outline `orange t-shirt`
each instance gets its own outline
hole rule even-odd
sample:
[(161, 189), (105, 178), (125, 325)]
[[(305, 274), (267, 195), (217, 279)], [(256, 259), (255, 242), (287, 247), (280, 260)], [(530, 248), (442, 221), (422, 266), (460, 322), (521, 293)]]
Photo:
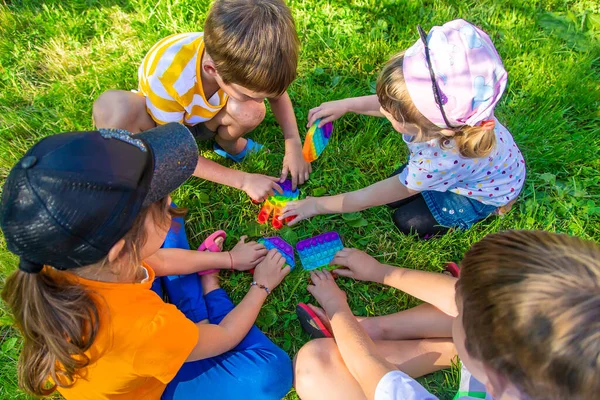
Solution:
[(154, 272), (149, 266), (144, 265), (148, 273), (148, 278), (145, 282), (132, 284), (99, 282), (76, 277), (76, 280), (98, 295), (96, 299), (100, 315), (99, 331), (91, 348), (86, 354), (92, 359), (86, 371), (71, 388), (59, 388), (59, 392), (68, 400), (103, 399), (160, 399), (167, 383), (172, 380), (191, 352), (198, 340), (198, 327), (173, 305), (164, 303), (160, 297), (150, 289), (155, 276)]

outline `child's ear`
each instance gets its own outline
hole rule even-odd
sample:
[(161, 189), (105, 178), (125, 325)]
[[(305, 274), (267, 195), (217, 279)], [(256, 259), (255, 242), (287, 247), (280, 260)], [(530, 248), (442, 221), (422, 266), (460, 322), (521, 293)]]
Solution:
[(213, 60), (209, 57), (207, 57), (202, 63), (202, 67), (203, 69), (209, 76), (214, 77), (218, 74)]
[(121, 239), (111, 248), (108, 254), (108, 259), (109, 263), (111, 263), (118, 259), (125, 245), (125, 240)]

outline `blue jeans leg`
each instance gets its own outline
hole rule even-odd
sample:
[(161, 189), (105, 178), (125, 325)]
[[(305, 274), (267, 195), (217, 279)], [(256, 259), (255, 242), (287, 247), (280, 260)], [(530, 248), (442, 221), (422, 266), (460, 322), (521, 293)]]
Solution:
[[(268, 339), (257, 327), (253, 326), (245, 338), (234, 349), (218, 356), (198, 361), (185, 363), (176, 376), (168, 385), (162, 397), (163, 400), (184, 399), (210, 400), (214, 399), (231, 400), (243, 399), (264, 400), (273, 400), (280, 399), (286, 395), (292, 386), (292, 364), (288, 355)], [(235, 307), (223, 289), (218, 289), (208, 293), (205, 297), (210, 323), (217, 324)]]

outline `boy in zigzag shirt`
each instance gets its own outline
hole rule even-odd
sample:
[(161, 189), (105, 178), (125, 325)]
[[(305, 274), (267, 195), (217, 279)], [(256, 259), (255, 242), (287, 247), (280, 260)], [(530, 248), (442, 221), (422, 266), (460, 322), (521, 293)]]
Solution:
[(98, 128), (117, 128), (136, 133), (171, 122), (178, 122), (186, 124), (198, 140), (214, 140), (215, 153), (239, 163), (249, 154), (260, 150), (263, 146), (246, 137), (264, 118), (266, 110), (263, 100), (268, 99), (274, 114), (282, 129), (285, 141), (285, 154), (281, 176), (277, 178), (230, 169), (200, 156), (194, 176), (243, 190), (255, 201), (262, 201), (276, 191), (282, 192), (279, 185), (290, 173), (294, 189), (308, 179), (312, 167), (302, 157), (302, 147), (290, 98), (286, 90), (296, 76), (298, 53), (298, 40), (294, 22), (289, 9), (282, 0), (263, 0), (252, 2), (237, 0), (218, 0), (213, 5), (207, 17), (203, 32), (183, 33), (172, 35), (162, 39), (151, 48), (140, 65), (138, 73), (139, 87), (137, 93), (112, 89), (104, 93), (96, 100), (93, 111), (94, 121)]

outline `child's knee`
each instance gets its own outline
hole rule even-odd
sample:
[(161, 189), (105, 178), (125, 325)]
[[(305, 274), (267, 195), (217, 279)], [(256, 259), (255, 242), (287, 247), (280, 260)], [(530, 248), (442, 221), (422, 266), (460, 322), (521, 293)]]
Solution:
[(266, 108), (264, 102), (251, 101), (240, 102), (230, 98), (227, 104), (227, 111), (230, 115), (244, 130), (249, 131), (253, 129), (262, 122), (266, 114)]
[(294, 386), (299, 396), (303, 398), (303, 393), (313, 390), (317, 386), (321, 384), (320, 380), (327, 375), (327, 371), (331, 369), (333, 363), (332, 354), (334, 354), (336, 345), (334, 339), (317, 339), (309, 342), (302, 347), (298, 353), (294, 361)]
[(143, 112), (147, 114), (145, 107), (145, 99), (134, 93), (117, 90), (108, 90), (100, 95), (93, 104), (93, 119), (97, 128), (114, 128), (132, 130), (139, 125), (138, 120)]

